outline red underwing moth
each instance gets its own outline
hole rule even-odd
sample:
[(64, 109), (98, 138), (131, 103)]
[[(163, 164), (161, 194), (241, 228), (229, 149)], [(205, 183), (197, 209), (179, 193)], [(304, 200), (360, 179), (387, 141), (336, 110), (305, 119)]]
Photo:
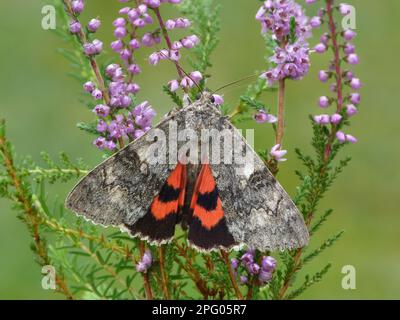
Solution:
[(180, 224), (187, 231), (189, 244), (202, 251), (209, 251), (215, 249), (228, 249), (241, 244), (260, 251), (291, 249), (302, 247), (308, 243), (309, 235), (302, 216), (288, 195), (267, 168), (264, 163), (249, 145), (241, 134), (211, 101), (211, 93), (204, 92), (197, 101), (181, 109), (175, 110), (165, 117), (158, 125), (100, 164), (77, 184), (67, 198), (66, 206), (81, 216), (97, 224), (119, 227), (130, 234), (157, 245), (169, 242), (173, 239), (176, 225)]

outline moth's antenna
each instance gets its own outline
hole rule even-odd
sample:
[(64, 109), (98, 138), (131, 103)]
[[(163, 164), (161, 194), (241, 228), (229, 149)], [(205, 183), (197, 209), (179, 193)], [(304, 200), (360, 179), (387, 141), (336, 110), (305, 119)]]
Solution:
[(240, 79), (227, 84), (223, 86), (222, 86), (214, 91), (213, 94), (232, 85), (239, 83), (246, 80), (250, 79), (254, 77), (258, 77), (260, 75), (258, 74), (253, 74), (251, 75), (250, 75), (246, 77)]
[(193, 82), (200, 91), (201, 91), (201, 88), (197, 82), (177, 63), (168, 56), (162, 52), (160, 51), (159, 53), (167, 59), (174, 63), (179, 70), (185, 74), (189, 79), (193, 81)]

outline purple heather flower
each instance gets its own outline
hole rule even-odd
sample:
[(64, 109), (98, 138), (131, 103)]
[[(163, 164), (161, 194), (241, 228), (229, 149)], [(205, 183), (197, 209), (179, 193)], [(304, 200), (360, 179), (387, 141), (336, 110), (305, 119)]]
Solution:
[(138, 129), (136, 130), (135, 130), (134, 134), (134, 138), (137, 139), (144, 135), (145, 133), (145, 131), (143, 130)]
[(115, 37), (120, 39), (125, 37), (127, 33), (127, 31), (125, 27), (117, 27), (114, 31), (114, 33)]
[(218, 106), (223, 104), (224, 102), (224, 100), (222, 96), (221, 95), (213, 94), (212, 96), (212, 100), (214, 104)]
[(232, 258), (231, 261), (231, 265), (232, 269), (236, 270), (238, 267), (240, 262), (239, 261), (237, 258)]
[(135, 94), (140, 91), (140, 86), (138, 84), (134, 83), (129, 83), (131, 84), (128, 84), (126, 88), (126, 92), (129, 93)]
[(287, 160), (288, 159), (283, 158), (283, 155), (284, 157), (286, 153), (287, 155), (287, 150), (283, 150), (279, 149), (281, 148), (280, 144), (276, 144), (278, 145), (273, 146), (270, 151), (270, 156), (278, 162), (283, 162)]
[(362, 86), (361, 80), (358, 78), (353, 78), (350, 82), (350, 86), (355, 90), (359, 90)]
[(357, 33), (354, 31), (350, 29), (348, 29), (344, 31), (342, 35), (343, 35), (343, 37), (346, 41), (350, 41), (354, 39), (356, 37)]
[[(163, 60), (164, 59), (168, 57), (173, 61), (179, 61), (181, 57), (179, 50), (170, 50), (167, 55), (164, 52), (164, 50), (161, 51), (162, 55)], [(198, 75), (197, 73), (196, 75)]]
[(105, 72), (108, 77), (113, 77), (117, 69), (121, 67), (117, 64), (111, 64), (106, 67)]
[(105, 132), (107, 129), (107, 124), (104, 120), (100, 119), (97, 125), (97, 131), (101, 133)]
[(187, 48), (185, 49), (190, 49), (197, 45), (200, 41), (200, 40), (196, 35), (192, 35), (184, 38), (180, 41), (183, 47)]
[(132, 9), (129, 7), (125, 7), (119, 10), (119, 14), (128, 14), (128, 12)]
[(144, 3), (150, 7), (152, 8), (156, 8), (160, 6), (161, 2), (160, 4), (160, 0), (144, 0)]
[(170, 19), (168, 19), (165, 23), (166, 28), (170, 30), (174, 29), (176, 24), (174, 20)]
[(97, 89), (94, 89), (91, 94), (92, 94), (92, 97), (97, 100), (99, 100), (103, 98), (103, 94), (102, 94), (101, 90)]
[(275, 49), (275, 53), (270, 59), (270, 61), (276, 64), (276, 67), (262, 74), (261, 77), (267, 80), (271, 86), (275, 81), (281, 80), (286, 78), (290, 78), (294, 80), (298, 80), (302, 79), (304, 75), (308, 73), (310, 65), (309, 56), (309, 51), (308, 44), (302, 40), (299, 40), (293, 44), (289, 44), (282, 48), (278, 47)]
[(91, 43), (84, 43), (83, 46), (84, 52), (87, 56), (91, 56), (96, 54), (97, 52), (96, 47)]
[(251, 263), (246, 265), (246, 268), (250, 274), (255, 275), (257, 275), (259, 272), (261, 268), (260, 267), (257, 263)]
[(106, 148), (110, 150), (111, 151), (115, 149), (116, 147), (116, 143), (112, 140), (108, 140), (110, 141), (106, 141)]
[(76, 14), (77, 14), (81, 13), (84, 9), (84, 4), (83, 0), (74, 0), (73, 2), (72, 0), (71, 7), (72, 11)]
[(318, 124), (322, 125), (326, 125), (330, 123), (330, 119), (329, 115), (325, 114), (321, 115), (318, 115), (314, 116), (314, 121)]
[(291, 30), (290, 23), (293, 16), (296, 22), (296, 34), (297, 38), (305, 38), (310, 36), (310, 27), (308, 23), (308, 19), (304, 11), (300, 5), (291, 0), (267, 0), (258, 11), (255, 18), (261, 23), (263, 33), (270, 31), (279, 40), (280, 40), (289, 35)]
[(327, 48), (328, 47), (324, 44), (322, 43), (317, 44), (314, 48), (314, 50), (318, 53), (322, 54), (322, 53), (326, 52)]
[(81, 30), (81, 24), (77, 21), (73, 20), (75, 21), (71, 21), (69, 28), (70, 32), (74, 34), (76, 34), (80, 32)]
[(247, 265), (253, 263), (254, 259), (254, 257), (252, 253), (251, 252), (248, 252), (244, 253), (240, 259), (244, 265)]
[(346, 142), (346, 136), (342, 131), (338, 131), (336, 134), (336, 137), (339, 142), (342, 143)]
[(272, 272), (270, 272), (266, 270), (262, 269), (259, 274), (258, 278), (260, 282), (264, 284), (268, 282), (272, 279)]
[(151, 65), (157, 65), (160, 60), (160, 57), (158, 52), (156, 52), (152, 53), (149, 57), (149, 60), (148, 60)]
[(342, 15), (345, 16), (351, 13), (352, 6), (349, 5), (345, 3), (343, 3), (339, 5), (339, 10)]
[(106, 146), (106, 139), (103, 137), (99, 137), (93, 141), (93, 144), (98, 148), (101, 150), (103, 150)]
[(134, 50), (136, 50), (140, 48), (140, 43), (137, 39), (133, 39), (129, 42), (129, 46)]
[(95, 19), (91, 19), (88, 24), (87, 27), (90, 32), (95, 32), (99, 29), (101, 25), (101, 21), (99, 19), (93, 18)]
[(359, 59), (357, 55), (358, 54), (353, 53), (351, 54), (349, 54), (346, 59), (348, 63), (352, 65), (356, 65), (359, 64)]
[(113, 51), (116, 52), (120, 52), (124, 46), (124, 44), (122, 40), (120, 39), (113, 41), (110, 46)]
[(312, 28), (316, 28), (320, 26), (321, 26), (322, 22), (321, 17), (317, 16), (313, 17), (310, 21), (310, 25)]
[(326, 45), (330, 42), (329, 41), (330, 37), (328, 33), (324, 33), (320, 38), (320, 42)]
[(264, 256), (262, 259), (261, 265), (263, 270), (267, 271), (272, 272), (276, 269), (277, 262), (273, 257), (269, 256)]
[(179, 85), (180, 86), (178, 81), (176, 80), (172, 80), (168, 82), (168, 86), (170, 90), (170, 91), (174, 92), (179, 89)]
[(152, 119), (154, 118), (156, 114), (154, 110), (148, 102), (149, 101), (144, 101), (144, 102), (138, 105), (133, 109), (133, 113), (135, 117), (135, 121), (137, 125), (138, 125), (142, 128), (148, 127), (151, 123)]
[(95, 54), (100, 54), (103, 49), (103, 42), (97, 39), (96, 39), (92, 41), (92, 43), (95, 49)]
[(355, 47), (354, 45), (350, 43), (346, 43), (343, 48), (343, 49), (345, 53), (345, 54), (349, 55), (350, 54), (355, 53)]
[(319, 106), (322, 108), (326, 108), (330, 106), (330, 102), (331, 103), (329, 98), (325, 96), (321, 96), (319, 99)]
[(93, 93), (92, 92), (95, 88), (95, 84), (91, 81), (86, 82), (83, 86), (84, 90), (89, 93)]
[(350, 117), (358, 113), (358, 109), (352, 104), (350, 104), (346, 106), (346, 113), (348, 117)]
[(150, 33), (145, 33), (142, 38), (142, 44), (146, 46), (146, 47), (150, 47), (154, 45), (155, 43), (153, 35)]
[(351, 103), (355, 105), (359, 105), (361, 101), (361, 95), (358, 93), (351, 93), (350, 95), (350, 99)]
[(120, 56), (122, 60), (126, 60), (126, 61), (130, 59), (132, 55), (131, 51), (128, 49), (124, 49), (120, 52)]
[(196, 82), (199, 83), (203, 78), (203, 77), (200, 71), (194, 71), (190, 73), (190, 77)]
[(109, 115), (110, 111), (110, 107), (109, 107), (105, 105), (99, 104), (98, 106), (97, 104), (93, 110), (93, 111), (97, 116), (102, 117), (107, 117)]
[(194, 83), (189, 77), (186, 76), (181, 80), (180, 85), (182, 88), (189, 88), (193, 87)]
[(124, 27), (126, 24), (126, 20), (124, 18), (120, 17), (118, 17), (118, 18), (114, 20), (112, 24), (114, 25), (112, 26), (119, 27)]
[(254, 116), (255, 121), (260, 124), (262, 124), (266, 122), (269, 123), (273, 123), (277, 122), (277, 118), (274, 116), (270, 114), (269, 114), (264, 110), (259, 110)]
[(321, 82), (326, 82), (330, 77), (330, 73), (326, 71), (322, 70), (320, 72), (319, 70), (319, 74), (318, 77)]
[(136, 75), (141, 73), (141, 69), (139, 65), (137, 64), (131, 64), (128, 68), (128, 70), (131, 74)]
[(341, 121), (342, 120), (342, 116), (339, 114), (336, 113), (334, 114), (330, 117), (330, 122), (335, 125), (339, 124)]
[(347, 134), (346, 137), (346, 141), (347, 141), (352, 144), (354, 144), (358, 142), (358, 140), (353, 136), (349, 134)]
[(249, 281), (248, 280), (247, 276), (243, 275), (241, 275), (240, 278), (240, 282), (241, 284), (245, 284)]

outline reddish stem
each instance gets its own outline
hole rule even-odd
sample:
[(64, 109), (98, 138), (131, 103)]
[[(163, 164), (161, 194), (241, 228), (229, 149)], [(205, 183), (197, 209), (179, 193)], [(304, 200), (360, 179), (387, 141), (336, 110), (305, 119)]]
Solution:
[[(155, 8), (153, 9), (158, 20), (163, 36), (169, 49), (169, 50), (173, 50), (172, 47), (172, 42), (170, 38), (164, 22), (160, 13), (160, 12), (159, 8)], [(177, 60), (172, 62), (175, 64), (178, 74), (181, 80), (184, 76), (184, 73), (182, 72), (182, 68)]]
[[(341, 65), (340, 52), (340, 46), (338, 45), (337, 30), (334, 19), (333, 14), (333, 0), (327, 0), (326, 5), (326, 10), (329, 20), (329, 28), (330, 36), (332, 41), (332, 45), (334, 53), (334, 65), (336, 77), (337, 99), (337, 105), (336, 112), (339, 113), (342, 111), (343, 105), (343, 82)], [(325, 163), (327, 163), (331, 154), (333, 141), (334, 142), (337, 131), (337, 125), (332, 125), (332, 129), (326, 147), (325, 146), (324, 159)]]

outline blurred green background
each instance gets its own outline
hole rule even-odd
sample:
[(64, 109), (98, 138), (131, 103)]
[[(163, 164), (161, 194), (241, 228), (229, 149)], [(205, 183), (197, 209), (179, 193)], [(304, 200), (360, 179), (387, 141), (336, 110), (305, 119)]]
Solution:
[[(400, 49), (398, 23), (400, 4), (399, 0), (387, 0), (383, 3), (371, 0), (349, 1), (357, 7), (357, 30), (359, 35), (355, 42), (362, 63), (354, 70), (364, 83), (361, 112), (352, 122), (351, 133), (359, 138), (359, 144), (345, 148), (341, 156), (351, 155), (353, 160), (321, 204), (321, 208), (335, 208), (334, 215), (312, 242), (311, 247), (319, 245), (324, 239), (340, 230), (346, 230), (345, 234), (338, 244), (324, 253), (306, 269), (310, 272), (321, 268), (328, 262), (333, 262), (333, 267), (324, 280), (307, 291), (301, 298), (326, 299), (400, 299), (400, 218), (398, 204), (400, 173), (398, 166), (400, 151), (398, 137), (400, 110), (398, 106), (400, 91), (397, 87), (399, 70), (398, 53)], [(52, 1), (26, 0), (0, 1), (0, 93), (0, 115), (7, 119), (9, 139), (15, 144), (18, 155), (30, 155), (38, 161), (40, 151), (45, 150), (55, 157), (62, 150), (74, 158), (81, 157), (92, 166), (99, 162), (100, 154), (91, 144), (92, 138), (76, 128), (77, 122), (91, 119), (92, 115), (79, 101), (82, 96), (81, 84), (65, 74), (70, 70), (68, 62), (55, 50), (65, 44), (51, 32), (41, 29), (41, 7)], [(212, 79), (209, 83), (209, 88), (215, 88), (264, 68), (264, 51), (258, 23), (253, 19), (260, 2), (255, 0), (217, 0), (223, 5), (221, 43), (213, 57)], [(45, 299), (58, 297), (42, 289), (40, 269), (33, 260), (29, 247), (30, 240), (25, 226), (17, 220), (7, 201), (0, 200), (0, 298)], [(310, 75), (301, 82), (292, 82), (288, 85), (286, 146), (289, 151), (289, 161), (282, 165), (279, 179), (292, 195), (298, 183), (293, 171), (300, 166), (294, 155), (294, 146), (308, 150), (311, 134), (308, 115), (317, 112), (316, 101), (319, 96), (328, 93), (328, 86), (317, 83), (316, 74), (320, 68), (327, 68), (326, 56), (314, 56)], [(161, 90), (162, 84), (175, 76), (174, 69), (168, 62), (155, 68), (146, 66), (145, 59), (150, 51), (141, 49), (139, 59), (145, 67), (139, 81), (142, 88), (140, 99), (148, 99), (161, 115), (173, 105)], [(111, 24), (120, 6), (117, 1), (88, 0), (84, 18), (99, 15), (104, 23), (99, 35), (107, 44), (111, 39)], [(345, 265), (354, 265), (357, 272), (357, 290), (343, 290), (341, 286), (341, 268)], [(270, 147), (273, 142), (271, 129), (257, 124), (256, 147)], [(244, 86), (225, 90), (225, 100), (233, 106), (244, 90)], [(51, 190), (52, 198), (57, 193), (62, 201), (72, 184), (56, 186)], [(264, 101), (271, 106), (275, 105), (274, 93), (264, 96)], [(168, 5), (163, 16), (178, 16)], [(310, 16), (315, 13), (316, 6), (307, 9)]]

